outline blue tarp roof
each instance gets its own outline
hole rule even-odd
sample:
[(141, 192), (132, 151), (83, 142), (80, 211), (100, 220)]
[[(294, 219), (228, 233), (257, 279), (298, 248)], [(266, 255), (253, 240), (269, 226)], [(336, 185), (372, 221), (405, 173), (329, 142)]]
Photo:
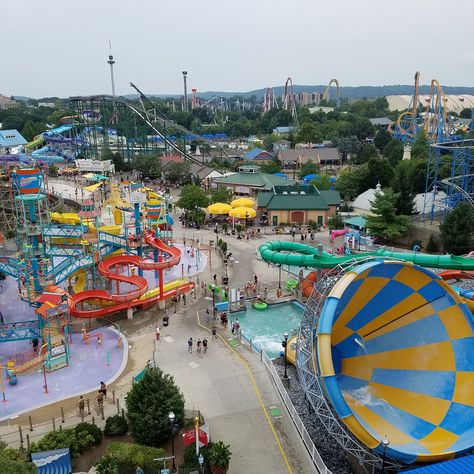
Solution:
[(284, 179), (288, 180), (288, 176), (286, 174), (279, 172), (275, 173), (272, 175), (280, 177)]
[(410, 473), (423, 474), (451, 474), (470, 473), (474, 472), (474, 455), (470, 455), (452, 460), (446, 461), (425, 466), (408, 471), (406, 471)]
[(32, 453), (31, 455), (33, 463), (37, 466), (37, 474), (70, 474), (72, 471), (72, 467), (69, 448), (63, 448), (50, 451)]
[(0, 147), (13, 147), (21, 145), (25, 145), (27, 142), (25, 138), (18, 131), (14, 129), (8, 130), (0, 130)]

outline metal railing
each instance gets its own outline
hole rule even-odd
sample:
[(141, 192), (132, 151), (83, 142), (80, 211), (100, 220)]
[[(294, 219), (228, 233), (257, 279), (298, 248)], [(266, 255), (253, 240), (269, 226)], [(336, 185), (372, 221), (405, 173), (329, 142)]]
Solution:
[(332, 474), (325, 464), (312, 440), (306, 428), (282, 383), (281, 378), (276, 370), (272, 361), (266, 353), (261, 348), (256, 345), (240, 331), (241, 340), (249, 347), (251, 351), (259, 355), (261, 360), (267, 369), (276, 388), (292, 420), (295, 427), (311, 457), (313, 463), (320, 474)]

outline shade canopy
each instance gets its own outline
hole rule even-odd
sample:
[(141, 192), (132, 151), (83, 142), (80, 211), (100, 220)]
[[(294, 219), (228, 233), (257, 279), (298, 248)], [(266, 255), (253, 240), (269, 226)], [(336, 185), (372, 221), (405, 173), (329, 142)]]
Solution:
[(239, 207), (232, 209), (229, 213), (230, 217), (241, 218), (252, 218), (256, 217), (256, 210), (252, 208), (248, 207)]
[(256, 203), (253, 199), (247, 198), (240, 198), (236, 199), (231, 202), (231, 206), (234, 208), (242, 208), (240, 207), (252, 208), (256, 207)]
[(93, 192), (99, 188), (103, 184), (101, 181), (100, 183), (92, 184), (94, 185), (87, 186), (83, 188), (82, 189), (86, 191)]
[(214, 203), (207, 207), (207, 211), (209, 214), (220, 215), (227, 215), (232, 210), (232, 206), (228, 204), (224, 203)]

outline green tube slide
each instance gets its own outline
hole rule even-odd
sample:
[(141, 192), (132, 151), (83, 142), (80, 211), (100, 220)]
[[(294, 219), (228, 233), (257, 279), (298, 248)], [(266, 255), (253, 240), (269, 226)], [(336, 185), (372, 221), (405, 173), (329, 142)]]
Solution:
[(446, 269), (470, 270), (474, 270), (474, 258), (462, 257), (447, 255), (434, 255), (415, 252), (397, 252), (381, 249), (375, 252), (368, 252), (343, 256), (335, 256), (324, 251), (320, 254), (316, 248), (303, 244), (284, 241), (270, 241), (260, 246), (259, 251), (263, 261), (279, 264), (307, 267), (331, 268), (371, 257), (388, 258), (412, 262), (423, 267)]

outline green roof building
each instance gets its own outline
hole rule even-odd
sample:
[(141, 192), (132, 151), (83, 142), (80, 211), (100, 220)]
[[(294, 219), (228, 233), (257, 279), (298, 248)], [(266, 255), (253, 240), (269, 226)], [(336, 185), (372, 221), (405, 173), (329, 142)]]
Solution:
[(283, 186), (275, 186), (269, 191), (259, 192), (258, 197), (258, 209), (263, 220), (267, 219), (268, 223), (275, 226), (285, 223), (288, 224), (308, 224), (311, 220), (321, 225), (327, 225), (327, 219), (335, 214), (337, 207), (341, 202), (341, 198), (339, 192), (330, 190), (326, 191), (319, 191), (314, 185), (290, 185)]
[(253, 165), (241, 165), (237, 173), (225, 177), (215, 178), (213, 179), (213, 183), (217, 184), (218, 189), (219, 188), (225, 187), (233, 189), (234, 194), (239, 195), (247, 195), (256, 196), (259, 191), (270, 191), (274, 186), (281, 187), (285, 187), (294, 183), (292, 181), (270, 174), (261, 172), (259, 166)]

